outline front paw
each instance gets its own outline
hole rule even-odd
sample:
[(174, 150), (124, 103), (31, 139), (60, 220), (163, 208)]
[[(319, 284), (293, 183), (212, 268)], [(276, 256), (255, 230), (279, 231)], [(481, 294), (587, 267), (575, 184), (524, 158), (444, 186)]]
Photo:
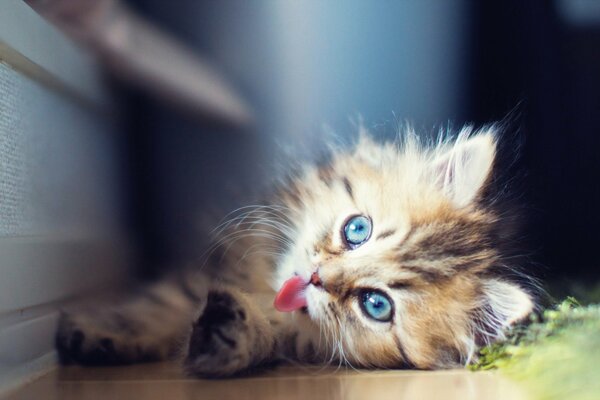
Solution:
[(273, 346), (272, 334), (264, 316), (242, 295), (231, 290), (212, 290), (208, 296), (206, 306), (202, 314), (192, 326), (186, 357), (184, 363), (186, 369), (190, 374), (201, 377), (212, 378), (231, 376), (245, 371), (249, 368), (263, 362), (270, 356)]

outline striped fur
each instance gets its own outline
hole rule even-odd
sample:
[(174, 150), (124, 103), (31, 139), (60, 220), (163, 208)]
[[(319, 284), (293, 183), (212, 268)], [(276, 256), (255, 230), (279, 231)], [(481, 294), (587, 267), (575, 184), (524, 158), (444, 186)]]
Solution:
[[(364, 131), (354, 149), (334, 152), (326, 165), (308, 166), (284, 183), (272, 204), (240, 210), (215, 229), (216, 239), (197, 275), (170, 287), (174, 293), (193, 290), (179, 304), (163, 308), (173, 315), (181, 315), (161, 337), (147, 346), (163, 355), (172, 352), (177, 337), (187, 371), (205, 377), (231, 376), (277, 359), (291, 359), (308, 362), (343, 363), (363, 367), (446, 368), (467, 364), (475, 357), (478, 347), (500, 338), (507, 327), (528, 315), (534, 307), (532, 295), (500, 270), (509, 270), (504, 250), (507, 239), (500, 216), (482, 197), (490, 188), (497, 142), (494, 126), (476, 132), (467, 127), (453, 137), (426, 146), (410, 131), (401, 142), (377, 143)], [(65, 315), (56, 340), (63, 358), (85, 363), (85, 355), (107, 343), (136, 342), (138, 354), (149, 353), (134, 334), (125, 339), (119, 330), (86, 326), (79, 315)], [(275, 292), (291, 277), (298, 274), (308, 282), (315, 272), (320, 277), (306, 288), (307, 308), (287, 315), (275, 312), (271, 303)], [(393, 316), (389, 322), (380, 322), (366, 316), (360, 305), (360, 294), (365, 289), (377, 289), (393, 300)], [(344, 222), (352, 215), (367, 215), (374, 225), (370, 239), (357, 248), (348, 248), (342, 236)], [(93, 338), (84, 352), (80, 342), (76, 356), (72, 350), (74, 331)], [(126, 361), (135, 362), (143, 358), (129, 355)], [(209, 287), (198, 291), (199, 280)], [(162, 347), (154, 342), (171, 343)], [(151, 318), (160, 318), (156, 311)]]

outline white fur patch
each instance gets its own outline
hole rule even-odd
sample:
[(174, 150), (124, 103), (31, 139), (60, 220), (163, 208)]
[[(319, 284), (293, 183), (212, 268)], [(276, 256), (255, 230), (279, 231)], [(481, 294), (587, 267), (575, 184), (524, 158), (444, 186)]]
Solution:
[(531, 296), (518, 286), (514, 284), (498, 280), (490, 280), (484, 283), (484, 291), (489, 305), (492, 311), (491, 322), (496, 329), (502, 331), (513, 324), (523, 319), (532, 312), (534, 305)]

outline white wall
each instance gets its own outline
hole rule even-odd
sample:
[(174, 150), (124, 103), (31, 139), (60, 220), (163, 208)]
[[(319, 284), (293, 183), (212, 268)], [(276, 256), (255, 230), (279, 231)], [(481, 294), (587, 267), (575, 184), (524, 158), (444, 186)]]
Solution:
[(65, 302), (121, 279), (127, 269), (131, 249), (121, 216), (122, 194), (119, 190), (116, 158), (118, 133), (114, 120), (110, 113), (110, 99), (103, 90), (103, 84), (93, 62), (19, 0), (3, 0), (0, 4), (0, 392), (50, 367), (55, 363), (53, 338), (59, 309)]

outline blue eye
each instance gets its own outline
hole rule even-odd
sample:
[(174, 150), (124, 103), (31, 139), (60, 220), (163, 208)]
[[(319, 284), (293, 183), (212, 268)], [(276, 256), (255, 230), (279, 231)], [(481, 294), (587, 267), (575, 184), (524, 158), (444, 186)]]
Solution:
[(377, 291), (365, 291), (360, 295), (361, 304), (361, 308), (366, 315), (378, 321), (385, 322), (392, 320), (393, 309), (392, 302), (384, 293)]
[(370, 238), (372, 227), (371, 220), (365, 216), (359, 215), (350, 218), (346, 223), (343, 229), (344, 238), (349, 247), (353, 249), (359, 246)]

